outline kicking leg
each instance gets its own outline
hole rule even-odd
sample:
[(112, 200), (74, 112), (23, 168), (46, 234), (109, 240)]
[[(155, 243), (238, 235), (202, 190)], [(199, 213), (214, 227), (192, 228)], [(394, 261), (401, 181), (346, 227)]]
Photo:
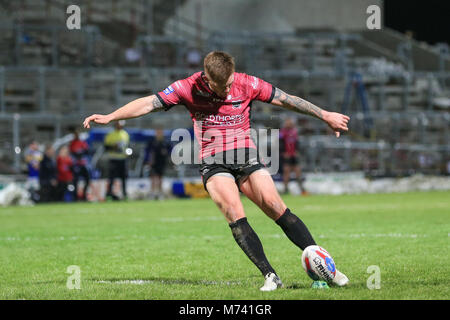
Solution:
[[(302, 250), (311, 245), (317, 245), (305, 224), (294, 214), (287, 208), (277, 191), (272, 178), (266, 170), (262, 169), (254, 172), (248, 176), (245, 180), (241, 182), (240, 187), (241, 191), (279, 225), (291, 241)], [(348, 284), (349, 280), (342, 272), (336, 269), (336, 276), (333, 283), (339, 286), (344, 286)]]
[(224, 215), (231, 229), (234, 239), (247, 256), (257, 267), (266, 279), (266, 284), (260, 289), (263, 291), (269, 291), (274, 290), (282, 285), (274, 270), (266, 258), (261, 241), (249, 224), (245, 215), (242, 203), (239, 196), (239, 191), (235, 183), (233, 176), (216, 175), (209, 178), (206, 184), (207, 189), (212, 199), (216, 204)]
[(311, 234), (305, 224), (294, 214), (289, 210), (279, 195), (272, 178), (268, 172), (264, 169), (258, 170), (249, 175), (246, 180), (243, 181), (240, 186), (241, 191), (251, 200), (264, 212), (280, 226), (290, 240), (302, 250), (304, 250), (307, 246), (316, 244)]

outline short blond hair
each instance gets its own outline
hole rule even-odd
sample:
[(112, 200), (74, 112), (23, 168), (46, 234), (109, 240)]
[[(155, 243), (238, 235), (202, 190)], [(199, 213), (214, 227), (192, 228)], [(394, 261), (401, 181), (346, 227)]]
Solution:
[(204, 59), (204, 67), (205, 71), (210, 78), (215, 82), (220, 83), (224, 83), (228, 80), (231, 75), (235, 70), (235, 65), (234, 58), (229, 54), (225, 52), (219, 51), (213, 51), (208, 53)]

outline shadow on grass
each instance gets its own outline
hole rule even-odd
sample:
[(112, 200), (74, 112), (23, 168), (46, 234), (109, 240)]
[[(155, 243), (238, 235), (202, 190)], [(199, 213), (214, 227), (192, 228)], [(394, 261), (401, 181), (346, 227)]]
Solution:
[[(335, 289), (344, 290), (349, 288), (354, 289), (367, 289), (367, 287), (366, 283), (360, 282), (353, 282), (346, 285), (348, 286), (341, 287), (331, 284), (328, 286), (332, 289)], [(311, 289), (312, 281), (311, 282), (306, 284), (304, 282), (302, 283), (293, 283), (289, 285), (285, 285), (286, 290), (287, 289), (295, 290), (302, 289)]]
[(295, 290), (300, 289), (305, 289), (310, 288), (310, 284), (309, 286), (302, 283), (293, 283), (289, 285), (285, 285), (285, 289)]

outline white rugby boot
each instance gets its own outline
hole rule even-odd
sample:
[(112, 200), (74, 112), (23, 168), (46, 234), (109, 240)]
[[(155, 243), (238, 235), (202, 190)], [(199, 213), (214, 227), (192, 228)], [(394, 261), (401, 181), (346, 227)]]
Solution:
[(338, 270), (336, 268), (336, 273), (334, 278), (332, 281), (332, 283), (338, 286), (343, 287), (341, 286), (346, 286), (349, 282), (349, 280), (347, 276)]
[(263, 287), (260, 288), (261, 291), (272, 291), (277, 289), (283, 287), (283, 285), (279, 277), (274, 273), (268, 273), (265, 277), (265, 282), (263, 286)]

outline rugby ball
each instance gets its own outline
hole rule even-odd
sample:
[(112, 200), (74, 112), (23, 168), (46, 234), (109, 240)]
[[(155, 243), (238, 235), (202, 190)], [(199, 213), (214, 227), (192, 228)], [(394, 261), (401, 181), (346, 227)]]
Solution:
[(325, 249), (317, 245), (307, 246), (303, 252), (302, 257), (302, 265), (309, 277), (315, 281), (322, 280), (327, 282), (331, 282), (335, 278), (336, 272), (336, 267), (334, 261), (329, 253)]

